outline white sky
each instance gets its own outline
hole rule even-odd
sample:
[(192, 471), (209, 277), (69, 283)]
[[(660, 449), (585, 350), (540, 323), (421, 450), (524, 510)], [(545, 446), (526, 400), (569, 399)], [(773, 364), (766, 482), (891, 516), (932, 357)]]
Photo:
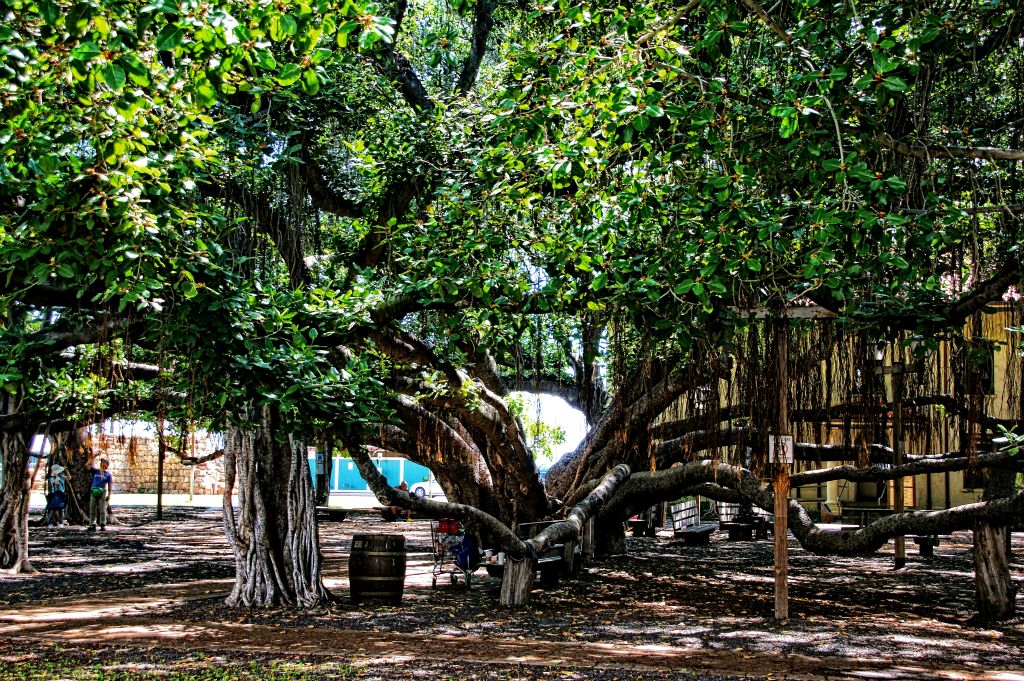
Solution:
[[(525, 408), (529, 414), (533, 414), (536, 408), (534, 400), (540, 398), (540, 420), (548, 426), (561, 426), (565, 432), (566, 439), (563, 444), (554, 448), (554, 456), (556, 460), (563, 454), (573, 450), (583, 438), (586, 430), (585, 420), (583, 414), (570, 406), (561, 398), (549, 395), (541, 395), (537, 396), (529, 393), (521, 393)], [(552, 461), (540, 461), (543, 466), (551, 465)]]

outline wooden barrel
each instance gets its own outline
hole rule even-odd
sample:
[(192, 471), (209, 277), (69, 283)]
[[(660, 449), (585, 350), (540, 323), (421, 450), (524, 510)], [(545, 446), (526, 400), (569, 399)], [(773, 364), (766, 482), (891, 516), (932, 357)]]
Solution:
[(353, 536), (349, 562), (350, 595), (353, 603), (358, 604), (363, 601), (377, 601), (396, 605), (400, 603), (403, 595), (406, 564), (405, 539), (404, 535), (374, 535), (358, 534)]

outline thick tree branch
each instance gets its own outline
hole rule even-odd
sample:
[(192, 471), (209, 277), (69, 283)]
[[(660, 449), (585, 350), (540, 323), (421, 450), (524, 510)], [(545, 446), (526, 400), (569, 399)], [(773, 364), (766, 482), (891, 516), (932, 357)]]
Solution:
[(36, 284), (23, 289), (15, 290), (4, 284), (0, 295), (14, 299), (23, 304), (39, 307), (60, 307), (91, 308), (97, 305), (90, 302), (103, 291), (90, 292), (86, 289), (68, 289), (47, 284)]
[(436, 106), (409, 60), (406, 56), (395, 49), (408, 6), (408, 0), (398, 0), (392, 18), (395, 22), (395, 32), (392, 40), (380, 54), (371, 58), (372, 63), (384, 75), (395, 83), (406, 102), (415, 109), (422, 112), (432, 112)]
[(950, 307), (947, 318), (953, 323), (962, 324), (973, 314), (982, 310), (989, 304), (1001, 300), (1011, 285), (1020, 284), (1022, 276), (1021, 263), (1017, 254), (1012, 254), (992, 276), (976, 285), (970, 292), (966, 294)]
[(312, 276), (304, 259), (304, 252), (301, 233), (281, 211), (274, 207), (269, 196), (252, 192), (240, 184), (232, 180), (228, 180), (219, 185), (203, 184), (200, 191), (209, 198), (229, 200), (241, 208), (253, 221), (256, 227), (270, 238), (284, 261), (288, 271), (290, 283), (293, 288), (304, 288), (312, 282)]
[(222, 448), (200, 457), (195, 457), (180, 455), (178, 459), (182, 465), (191, 466), (200, 465), (207, 462), (218, 459), (224, 455), (225, 450)]
[(487, 530), (513, 555), (526, 555), (528, 551), (526, 544), (508, 527), (496, 518), (476, 508), (467, 505), (440, 501), (426, 497), (419, 497), (388, 485), (386, 478), (374, 466), (362, 442), (352, 434), (342, 435), (343, 443), (357, 466), (361, 475), (381, 503), (397, 505), (434, 518), (448, 517), (470, 521)]
[(49, 346), (53, 352), (61, 352), (71, 346), (96, 344), (114, 339), (127, 337), (141, 330), (145, 326), (142, 321), (120, 317), (104, 320), (93, 324), (81, 325), (78, 320), (72, 323), (63, 320), (53, 327), (40, 331), (29, 336), (31, 342)]
[(573, 380), (554, 375), (546, 375), (539, 377), (521, 374), (512, 377), (509, 381), (509, 390), (557, 396), (564, 400), (571, 406), (577, 409), (582, 409), (576, 384)]
[(340, 217), (356, 219), (364, 216), (365, 207), (361, 204), (336, 192), (329, 186), (322, 168), (317, 161), (314, 153), (318, 131), (312, 130), (304, 130), (300, 137), (301, 148), (300, 155), (303, 161), (301, 168), (306, 187), (311, 199), (313, 207)]
[(469, 53), (464, 61), (458, 84), (458, 91), (462, 94), (468, 93), (476, 83), (481, 63), (486, 51), (490, 32), (494, 24), (493, 13), (497, 3), (493, 0), (477, 0), (474, 10), (474, 19)]
[(657, 440), (666, 440), (681, 437), (693, 432), (704, 428), (709, 425), (739, 418), (750, 414), (749, 405), (731, 405), (713, 412), (699, 413), (688, 418), (654, 424), (650, 426), (651, 438)]
[(823, 483), (834, 480), (844, 480), (855, 482), (892, 480), (898, 478), (916, 475), (965, 470), (973, 465), (981, 468), (1010, 465), (1018, 469), (1024, 468), (1024, 460), (1005, 452), (980, 453), (974, 458), (960, 456), (936, 458), (930, 457), (918, 459), (900, 466), (876, 465), (864, 468), (848, 465), (791, 474), (790, 479), (793, 487)]
[(1024, 150), (990, 147), (970, 147), (947, 145), (929, 146), (917, 144), (913, 145), (897, 140), (886, 133), (882, 133), (875, 136), (876, 140), (883, 146), (900, 154), (924, 160), (947, 158), (966, 158), (970, 159), (1024, 161)]
[(155, 413), (166, 401), (166, 396), (142, 399), (129, 399), (119, 398), (112, 400), (108, 406), (79, 414), (54, 414), (41, 410), (26, 411), (0, 415), (0, 432), (64, 432), (101, 422), (116, 415), (143, 412)]
[(584, 524), (588, 519), (597, 515), (603, 506), (630, 477), (630, 471), (628, 466), (620, 464), (607, 474), (599, 485), (569, 511), (566, 519), (550, 526), (528, 542), (537, 556), (551, 549), (556, 543), (574, 539), (581, 536)]

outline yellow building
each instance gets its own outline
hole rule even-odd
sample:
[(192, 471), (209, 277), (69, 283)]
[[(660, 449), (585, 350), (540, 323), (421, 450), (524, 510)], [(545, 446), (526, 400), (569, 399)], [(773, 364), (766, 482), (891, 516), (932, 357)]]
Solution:
[[(836, 413), (828, 421), (793, 423), (797, 441), (821, 444), (893, 443), (898, 434), (902, 451), (908, 456), (991, 451), (1000, 433), (998, 426), (1022, 419), (1021, 371), (1022, 323), (1021, 307), (1003, 303), (969, 321), (965, 327), (966, 342), (945, 340), (930, 348), (913, 340), (867, 348), (875, 356), (865, 363), (843, 364), (843, 358), (833, 357), (835, 367), (829, 375), (832, 379), (853, 384), (874, 379), (874, 393), (882, 413), (858, 418), (842, 413), (843, 400), (837, 398), (827, 402)], [(969, 470), (908, 477), (903, 480), (905, 508), (911, 509), (943, 509), (980, 500), (984, 490), (984, 471)], [(880, 484), (838, 481), (793, 490), (793, 496), (811, 508), (822, 506), (824, 516), (836, 513), (840, 508), (891, 508), (897, 483)], [(796, 470), (811, 470), (848, 461), (797, 462)], [(901, 423), (897, 423), (895, 411), (897, 392), (902, 404)], [(847, 366), (850, 374), (840, 376)]]

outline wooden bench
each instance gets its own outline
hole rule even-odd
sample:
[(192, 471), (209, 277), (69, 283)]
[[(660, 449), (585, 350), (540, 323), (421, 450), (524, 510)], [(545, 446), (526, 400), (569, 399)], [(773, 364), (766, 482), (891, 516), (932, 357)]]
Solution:
[(656, 505), (643, 511), (632, 518), (627, 523), (629, 529), (633, 537), (656, 537), (658, 528), (658, 520), (660, 516), (659, 506)]
[(841, 524), (855, 524), (861, 527), (868, 525), (882, 518), (892, 515), (894, 512), (891, 508), (871, 507), (859, 507), (843, 506), (841, 510)]
[(699, 510), (700, 506), (700, 497), (695, 498), (673, 505), (669, 508), (675, 537), (680, 538), (688, 545), (705, 545), (709, 543), (711, 535), (718, 528), (715, 523), (707, 523), (701, 522)]
[[(538, 583), (545, 588), (551, 588), (557, 585), (560, 577), (564, 574), (572, 574), (578, 571), (581, 561), (581, 545), (579, 539), (575, 542), (559, 543), (554, 545), (537, 558), (535, 565)], [(522, 523), (518, 525), (517, 534), (521, 539), (527, 540), (535, 537), (557, 521), (542, 521), (544, 522)], [(504, 566), (492, 563), (484, 563), (485, 567), (489, 575), (501, 577), (504, 572)]]
[(938, 535), (906, 535), (906, 538), (911, 539), (919, 546), (919, 555), (923, 557), (934, 557), (934, 547), (939, 546), (941, 537)]
[(774, 515), (757, 507), (753, 507), (753, 515), (744, 517), (739, 515), (740, 509), (739, 504), (727, 502), (718, 502), (718, 511), (720, 519), (719, 528), (727, 531), (729, 540), (734, 541), (751, 541), (755, 538), (764, 540), (774, 525)]

